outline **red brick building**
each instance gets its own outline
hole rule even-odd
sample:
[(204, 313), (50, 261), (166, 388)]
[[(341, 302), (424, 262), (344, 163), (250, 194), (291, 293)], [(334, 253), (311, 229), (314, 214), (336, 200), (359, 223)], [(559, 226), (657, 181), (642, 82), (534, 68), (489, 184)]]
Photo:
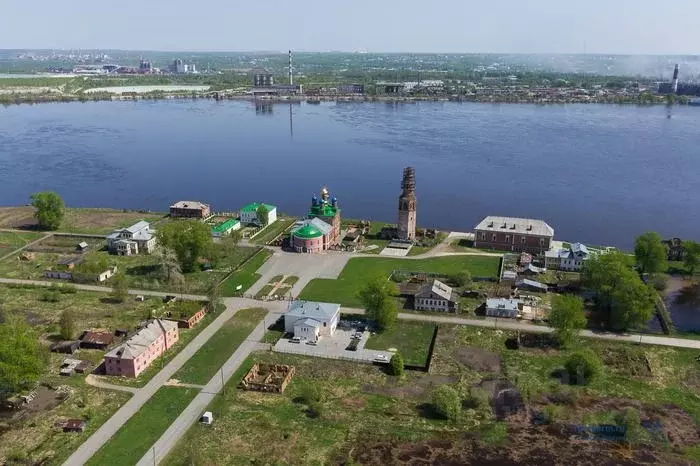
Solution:
[(208, 218), (211, 214), (211, 210), (209, 205), (196, 201), (180, 201), (170, 206), (170, 216), (174, 218), (194, 218), (201, 219)]
[(542, 254), (549, 249), (554, 236), (554, 229), (542, 220), (506, 217), (488, 216), (481, 221), (475, 228), (475, 248), (481, 248), (515, 252), (525, 252), (533, 254)]

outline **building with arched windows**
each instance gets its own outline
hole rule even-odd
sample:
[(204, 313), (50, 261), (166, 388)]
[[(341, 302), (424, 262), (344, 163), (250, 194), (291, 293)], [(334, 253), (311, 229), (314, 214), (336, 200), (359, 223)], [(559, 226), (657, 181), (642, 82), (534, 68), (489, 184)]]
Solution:
[(315, 253), (322, 252), (341, 243), (341, 210), (335, 197), (331, 198), (328, 190), (325, 186), (321, 191), (321, 197), (313, 196), (311, 206), (306, 219), (297, 223), (291, 232), (290, 241), (291, 248), (296, 252)]

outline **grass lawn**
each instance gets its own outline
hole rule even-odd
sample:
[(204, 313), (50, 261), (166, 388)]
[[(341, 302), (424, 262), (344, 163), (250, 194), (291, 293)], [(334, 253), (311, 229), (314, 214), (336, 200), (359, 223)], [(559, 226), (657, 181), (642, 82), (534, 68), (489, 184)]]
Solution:
[(199, 392), (197, 389), (164, 386), (160, 388), (148, 402), (89, 460), (86, 464), (98, 466), (136, 464), (141, 458)]
[(6, 232), (0, 231), (0, 257), (8, 253), (25, 246), (29, 243), (41, 238), (45, 235), (37, 232)]
[(268, 284), (264, 286), (261, 289), (255, 296), (256, 299), (261, 299), (265, 297), (272, 291), (273, 287), (272, 285)]
[(265, 316), (267, 311), (261, 308), (241, 309), (213, 335), (208, 342), (197, 351), (192, 357), (173, 377), (183, 383), (206, 384), (238, 347), (249, 335)]
[(59, 330), (58, 322), (63, 311), (68, 310), (73, 312), (77, 333), (90, 329), (104, 329), (108, 331), (113, 331), (117, 329), (132, 329), (141, 321), (147, 319), (150, 311), (162, 305), (161, 300), (157, 298), (149, 298), (142, 302), (135, 301), (131, 296), (123, 303), (114, 303), (102, 301), (106, 293), (92, 292), (79, 290), (74, 293), (59, 294), (59, 302), (46, 302), (41, 299), (48, 288), (23, 285), (1, 284), (0, 289), (3, 309), (8, 312), (14, 312), (24, 317), (46, 340), (56, 338)]
[(438, 245), (444, 241), (447, 237), (449, 233), (447, 232), (439, 232), (435, 239), (430, 240), (430, 239), (423, 240), (422, 242), (424, 245), (418, 246), (414, 246), (408, 251), (408, 256), (414, 256), (426, 253), (433, 249)]
[[(240, 296), (262, 277), (255, 272), (273, 255), (271, 251), (267, 249), (262, 249), (239, 269), (228, 278), (222, 282), (220, 291), (222, 296), (230, 297), (231, 296)], [(240, 284), (241, 290), (236, 289)]]
[[(450, 445), (441, 460), (453, 459), (455, 464), (509, 463), (517, 452), (524, 464), (535, 463), (545, 450), (552, 456), (540, 464), (554, 464), (557, 457), (573, 464), (585, 450), (588, 458), (601, 458), (600, 464), (614, 464), (621, 451), (607, 442), (580, 442), (572, 446), (570, 434), (558, 435), (559, 428), (610, 422), (629, 403), (640, 408), (642, 420), (661, 415), (671, 434), (682, 425), (687, 439), (672, 436), (673, 447), (660, 440), (643, 439), (646, 456), (649, 447), (659, 456), (655, 464), (671, 464), (675, 454), (684, 454), (686, 458), (698, 458), (697, 428), (700, 417), (700, 399), (697, 394), (700, 378), (694, 351), (584, 339), (583, 345), (599, 354), (606, 364), (602, 376), (586, 386), (563, 385), (550, 374), (561, 366), (573, 349), (535, 348), (506, 349), (504, 341), (515, 333), (441, 324), (430, 374), (409, 371), (400, 378), (389, 377), (377, 366), (270, 352), (254, 353), (233, 376), (225, 392), (216, 397), (208, 408), (216, 419), (214, 428), (194, 424), (163, 464), (185, 466), (198, 461), (207, 464), (395, 464), (400, 452), (410, 450), (421, 459), (427, 448), (425, 440), (437, 439)], [(552, 413), (552, 425), (533, 426), (531, 420), (515, 416), (498, 421), (492, 410), (493, 391), (480, 387), (496, 377), (508, 381), (521, 392), (524, 402), (533, 410)], [(292, 364), (297, 373), (282, 395), (242, 391), (236, 385), (254, 362)], [(445, 421), (430, 414), (429, 405), (434, 388), (445, 383), (454, 387), (465, 401), (457, 421)], [(307, 386), (316, 386), (321, 393), (316, 416), (300, 398)], [(481, 391), (488, 397), (485, 401), (469, 402), (469, 394)], [(469, 456), (477, 443), (478, 449), (491, 448), (482, 456)], [(651, 374), (634, 373), (646, 367), (645, 356), (653, 369)], [(691, 416), (674, 411), (672, 405), (678, 405)], [(634, 446), (626, 455), (638, 453)]]
[(144, 220), (153, 223), (163, 219), (167, 214), (163, 213), (151, 212), (126, 211), (115, 209), (89, 208), (86, 209), (80, 208), (67, 208), (64, 218), (58, 230), (62, 232), (97, 234), (107, 234), (116, 229), (130, 226), (139, 221)]
[(427, 364), (427, 359), (430, 345), (435, 328), (433, 324), (399, 321), (394, 327), (383, 332), (371, 335), (365, 346), (367, 349), (388, 350), (392, 348), (398, 349), (403, 357), (406, 364), (423, 366)]
[(240, 247), (235, 249), (234, 254), (222, 258), (215, 268), (209, 271), (199, 270), (184, 275), (185, 280), (183, 284), (168, 284), (162, 272), (159, 254), (127, 256), (110, 255), (107, 251), (97, 251), (90, 254), (105, 256), (108, 262), (116, 265), (125, 272), (130, 288), (141, 289), (169, 290), (177, 293), (206, 294), (213, 284), (217, 283), (237, 267), (255, 254), (260, 249), (256, 247)]
[(357, 292), (369, 277), (380, 275), (388, 277), (394, 269), (398, 269), (410, 271), (421, 271), (448, 274), (453, 274), (466, 269), (474, 276), (485, 276), (496, 277), (498, 272), (499, 257), (479, 256), (451, 256), (416, 260), (384, 258), (354, 258), (349, 261), (337, 280), (327, 279), (314, 279), (305, 287), (301, 294), (301, 299), (325, 302), (334, 302), (350, 307), (361, 307), (361, 303), (357, 296)]
[(251, 242), (258, 244), (265, 245), (272, 241), (292, 226), (297, 220), (293, 218), (280, 218), (271, 225), (267, 226), (264, 230), (252, 239)]
[(299, 279), (299, 277), (291, 275), (286, 277), (283, 283), (285, 285), (289, 285), (287, 286), (292, 287)]

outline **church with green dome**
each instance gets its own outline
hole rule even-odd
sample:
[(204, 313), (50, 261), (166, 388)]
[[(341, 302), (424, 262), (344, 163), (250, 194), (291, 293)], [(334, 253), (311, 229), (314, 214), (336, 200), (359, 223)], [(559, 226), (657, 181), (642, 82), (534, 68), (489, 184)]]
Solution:
[(306, 219), (297, 223), (291, 233), (290, 242), (291, 248), (297, 252), (308, 253), (319, 253), (339, 245), (341, 241), (341, 210), (335, 197), (331, 198), (328, 188), (323, 187), (320, 198), (314, 195)]

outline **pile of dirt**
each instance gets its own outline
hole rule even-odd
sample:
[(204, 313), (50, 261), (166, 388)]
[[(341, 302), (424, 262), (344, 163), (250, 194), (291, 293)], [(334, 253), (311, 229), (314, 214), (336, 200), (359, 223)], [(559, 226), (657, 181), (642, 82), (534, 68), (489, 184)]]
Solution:
[(526, 408), (522, 394), (517, 387), (508, 380), (504, 378), (485, 378), (476, 387), (489, 393), (494, 415), (500, 420), (524, 411)]
[(462, 347), (454, 350), (453, 357), (460, 363), (478, 372), (493, 373), (501, 373), (502, 359), (500, 354), (488, 351), (482, 348), (472, 347)]

